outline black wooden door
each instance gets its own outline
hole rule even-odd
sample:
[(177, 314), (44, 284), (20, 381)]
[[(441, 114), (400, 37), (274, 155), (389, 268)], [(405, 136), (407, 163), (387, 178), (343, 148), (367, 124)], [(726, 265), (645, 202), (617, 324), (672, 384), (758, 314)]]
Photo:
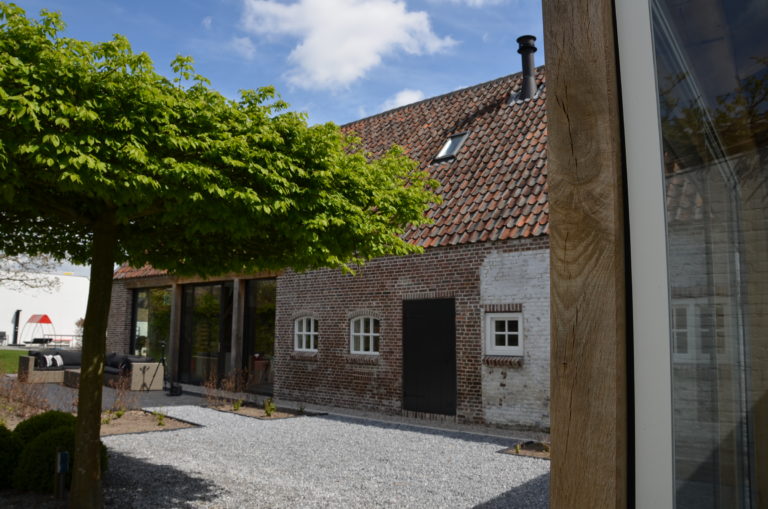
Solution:
[(455, 333), (455, 306), (454, 299), (432, 299), (430, 300), (408, 300), (403, 302), (403, 408), (407, 410), (450, 415), (456, 415), (456, 356)]

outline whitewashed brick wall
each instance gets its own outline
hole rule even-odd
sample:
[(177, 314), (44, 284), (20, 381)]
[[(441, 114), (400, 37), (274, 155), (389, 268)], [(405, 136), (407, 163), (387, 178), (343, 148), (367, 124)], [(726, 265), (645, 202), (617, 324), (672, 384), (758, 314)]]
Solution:
[[(484, 363), (482, 367), (482, 398), (485, 421), (490, 423), (548, 430), (550, 425), (549, 400), (550, 387), (549, 378), (550, 347), (549, 282), (549, 250), (537, 250), (509, 253), (493, 252), (486, 257), (480, 269), (481, 306), (521, 304), (524, 324), (524, 356), (521, 367), (493, 366)], [(485, 332), (485, 322), (483, 313), (483, 339)], [(483, 340), (484, 357), (486, 346)]]

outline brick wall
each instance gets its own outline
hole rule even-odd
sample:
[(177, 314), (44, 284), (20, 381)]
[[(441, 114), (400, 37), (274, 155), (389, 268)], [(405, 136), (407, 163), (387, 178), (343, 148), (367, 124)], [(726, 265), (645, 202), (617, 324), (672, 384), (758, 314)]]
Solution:
[(107, 330), (106, 353), (113, 352), (128, 353), (130, 342), (132, 310), (132, 291), (126, 286), (126, 282), (121, 280), (113, 280), (110, 308)]
[[(501, 362), (485, 356), (482, 369), (483, 407), (486, 422), (493, 424), (513, 423), (517, 426), (535, 429), (549, 429), (549, 363), (550, 357), (549, 250), (521, 252), (492, 251), (485, 259), (480, 269), (480, 284), (481, 306), (485, 312), (518, 311), (522, 312), (524, 356), (516, 362)], [(486, 324), (484, 319), (482, 325), (484, 330)], [(511, 306), (515, 309), (504, 309)]]
[[(498, 258), (499, 254), (519, 253), (522, 261), (529, 254), (538, 260), (548, 248), (548, 237), (534, 239), (494, 242), (428, 249), (424, 254), (404, 257), (385, 257), (368, 262), (355, 276), (328, 269), (300, 274), (288, 271), (278, 278), (275, 359), (275, 396), (284, 399), (393, 413), (401, 413), (402, 376), (402, 300), (407, 299), (454, 297), (456, 310), (457, 394), (457, 421), (486, 423), (486, 405), (483, 398), (483, 358), (481, 291), (481, 268), (489, 255)], [(381, 320), (380, 355), (374, 357), (349, 355), (349, 318), (367, 313)], [(293, 352), (293, 319), (309, 314), (319, 320), (319, 351), (315, 354), (297, 354)], [(504, 416), (494, 415), (497, 424), (530, 425), (529, 420), (516, 419), (514, 412)], [(547, 403), (539, 402), (534, 422), (542, 422), (542, 409)], [(510, 393), (503, 405), (516, 405), (515, 396)], [(496, 283), (515, 285), (516, 281), (500, 279)], [(527, 367), (523, 374), (533, 371), (539, 360)], [(548, 272), (541, 263), (529, 265)], [(543, 356), (543, 348), (534, 357)], [(548, 376), (548, 370), (537, 381)], [(508, 298), (499, 293), (499, 300)]]

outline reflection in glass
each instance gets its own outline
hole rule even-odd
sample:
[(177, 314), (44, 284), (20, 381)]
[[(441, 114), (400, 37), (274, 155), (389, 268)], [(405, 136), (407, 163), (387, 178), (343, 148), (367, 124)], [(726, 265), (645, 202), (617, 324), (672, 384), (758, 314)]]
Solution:
[(655, 53), (664, 156), (665, 193), (670, 294), (675, 484), (677, 508), (768, 507), (768, 376), (768, 143), (768, 4), (763, 0), (652, 0)]
[(211, 379), (218, 381), (231, 371), (231, 344), (233, 287), (231, 282), (221, 284), (187, 285), (183, 288), (181, 337), (179, 352), (179, 381), (192, 384), (201, 384)]
[(134, 297), (133, 322), (131, 348), (133, 355), (149, 356), (156, 360), (164, 358), (170, 330), (171, 294), (170, 288), (149, 288), (134, 291)]
[[(243, 368), (247, 373), (247, 390), (261, 394), (272, 395), (273, 371), (272, 359), (274, 354), (276, 295), (276, 279), (256, 279), (245, 282), (246, 287), (243, 338)], [(299, 326), (305, 331), (303, 321), (299, 321)]]

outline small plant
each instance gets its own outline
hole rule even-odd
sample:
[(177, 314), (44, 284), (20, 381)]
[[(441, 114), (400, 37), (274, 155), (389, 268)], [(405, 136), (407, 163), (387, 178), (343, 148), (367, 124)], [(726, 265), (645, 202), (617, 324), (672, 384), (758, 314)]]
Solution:
[(263, 407), (265, 414), (267, 417), (271, 417), (274, 412), (276, 411), (276, 406), (272, 399), (273, 398), (267, 398), (264, 402)]
[(6, 379), (0, 372), (0, 399), (5, 400), (6, 411), (10, 414), (23, 419), (42, 413), (50, 408), (47, 400), (43, 392), (42, 384), (29, 384), (21, 382), (17, 379)]
[(515, 444), (514, 448), (515, 452), (515, 454), (520, 454), (521, 448), (520, 444), (518, 443), (519, 444)]
[(113, 403), (110, 410), (117, 411), (123, 411), (123, 414), (127, 408), (134, 408), (138, 405), (136, 401), (137, 397), (133, 391), (130, 391), (130, 378), (127, 376), (121, 376), (116, 380), (110, 380), (108, 384), (115, 391)]
[(120, 418), (124, 415), (126, 411), (123, 409), (119, 409), (114, 412), (115, 419), (119, 419)]
[(298, 414), (300, 415), (304, 415), (305, 413), (305, 406), (303, 402), (300, 402), (298, 408)]
[(243, 400), (240, 399), (238, 400), (233, 401), (232, 406), (232, 407), (235, 412), (239, 411), (243, 404)]
[(161, 426), (159, 427), (165, 426), (165, 421), (164, 423), (165, 415), (159, 412), (156, 411), (151, 414), (155, 417), (155, 418), (157, 426)]
[(218, 386), (218, 379), (216, 369), (212, 368), (209, 372), (208, 376), (203, 385), (205, 392), (204, 392), (207, 404), (210, 408), (217, 408), (223, 406), (225, 401), (220, 392)]

